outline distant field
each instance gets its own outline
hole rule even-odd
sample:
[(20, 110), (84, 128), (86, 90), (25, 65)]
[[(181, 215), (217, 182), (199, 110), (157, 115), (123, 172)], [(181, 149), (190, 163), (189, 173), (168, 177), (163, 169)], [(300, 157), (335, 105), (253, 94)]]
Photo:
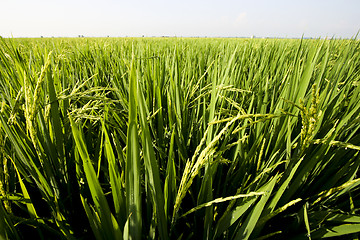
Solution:
[(0, 239), (26, 239), (30, 236), (40, 239), (314, 239), (329, 237), (344, 239), (358, 239), (360, 230), (360, 44), (360, 40), (160, 38), (46, 38), (40, 39), (0, 39)]

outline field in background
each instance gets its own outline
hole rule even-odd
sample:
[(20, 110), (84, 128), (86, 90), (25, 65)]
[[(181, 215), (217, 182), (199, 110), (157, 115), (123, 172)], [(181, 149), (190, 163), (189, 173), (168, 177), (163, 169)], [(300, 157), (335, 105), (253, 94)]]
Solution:
[(360, 42), (356, 40), (303, 40), (271, 39), (93, 38), (71, 39), (0, 39), (0, 239), (24, 239), (30, 234), (40, 239), (304, 239), (312, 239), (339, 236), (343, 239), (358, 239), (360, 230), (360, 155)]

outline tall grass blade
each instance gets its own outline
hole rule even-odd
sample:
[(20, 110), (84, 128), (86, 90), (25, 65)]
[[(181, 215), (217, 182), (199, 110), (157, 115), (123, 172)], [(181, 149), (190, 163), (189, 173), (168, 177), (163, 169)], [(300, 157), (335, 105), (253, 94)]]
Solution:
[(278, 180), (278, 176), (276, 174), (271, 181), (264, 187), (264, 191), (266, 191), (266, 194), (262, 196), (260, 200), (255, 206), (238, 231), (235, 237), (235, 239), (249, 239), (250, 236), (255, 227), (257, 222), (260, 217), (263, 210), (271, 194), (277, 180)]
[[(102, 189), (100, 184), (88, 153), (86, 145), (83, 138), (82, 133), (79, 129), (76, 123), (70, 118), (71, 125), (74, 139), (81, 158), (86, 180), (90, 190), (96, 211), (96, 215), (98, 215), (100, 220), (101, 225), (100, 229), (103, 238), (108, 239), (121, 239), (122, 233), (117, 222), (112, 219), (113, 217)], [(85, 201), (82, 202), (85, 203)]]
[(165, 205), (163, 191), (161, 185), (160, 179), (159, 166), (156, 159), (154, 149), (152, 145), (151, 137), (149, 128), (147, 120), (148, 112), (146, 109), (145, 100), (140, 87), (137, 95), (139, 107), (139, 112), (140, 124), (142, 132), (142, 136), (141, 136), (144, 155), (145, 170), (149, 181), (149, 187), (153, 201), (155, 204), (155, 209), (160, 236), (160, 239), (168, 239), (167, 222), (165, 215)]
[(127, 212), (127, 214), (129, 217), (129, 239), (141, 239), (142, 232), (141, 201), (141, 189), (140, 154), (138, 134), (137, 121), (137, 107), (138, 103), (137, 96), (137, 79), (135, 65), (135, 60), (133, 55), (129, 72), (130, 73), (129, 80), (129, 118), (127, 136), (127, 152), (126, 159), (125, 182)]

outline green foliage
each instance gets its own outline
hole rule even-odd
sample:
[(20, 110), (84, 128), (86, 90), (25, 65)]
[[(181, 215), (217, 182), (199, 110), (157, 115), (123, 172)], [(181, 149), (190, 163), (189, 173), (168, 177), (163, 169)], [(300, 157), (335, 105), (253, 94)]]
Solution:
[(360, 42), (355, 40), (216, 39), (89, 38), (85, 39), (0, 39), (0, 216), (0, 239), (24, 239), (29, 233), (42, 239), (309, 239), (336, 237), (343, 239), (355, 239), (359, 237), (360, 181), (359, 171), (360, 159)]

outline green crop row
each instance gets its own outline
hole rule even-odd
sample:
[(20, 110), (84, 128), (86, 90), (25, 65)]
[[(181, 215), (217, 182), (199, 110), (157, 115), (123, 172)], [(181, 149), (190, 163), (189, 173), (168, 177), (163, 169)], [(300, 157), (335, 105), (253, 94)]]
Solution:
[(355, 40), (224, 39), (88, 38), (82, 39), (0, 39), (0, 239), (25, 239), (30, 234), (40, 239), (308, 239), (335, 237), (358, 240), (360, 229), (360, 154), (360, 42)]

